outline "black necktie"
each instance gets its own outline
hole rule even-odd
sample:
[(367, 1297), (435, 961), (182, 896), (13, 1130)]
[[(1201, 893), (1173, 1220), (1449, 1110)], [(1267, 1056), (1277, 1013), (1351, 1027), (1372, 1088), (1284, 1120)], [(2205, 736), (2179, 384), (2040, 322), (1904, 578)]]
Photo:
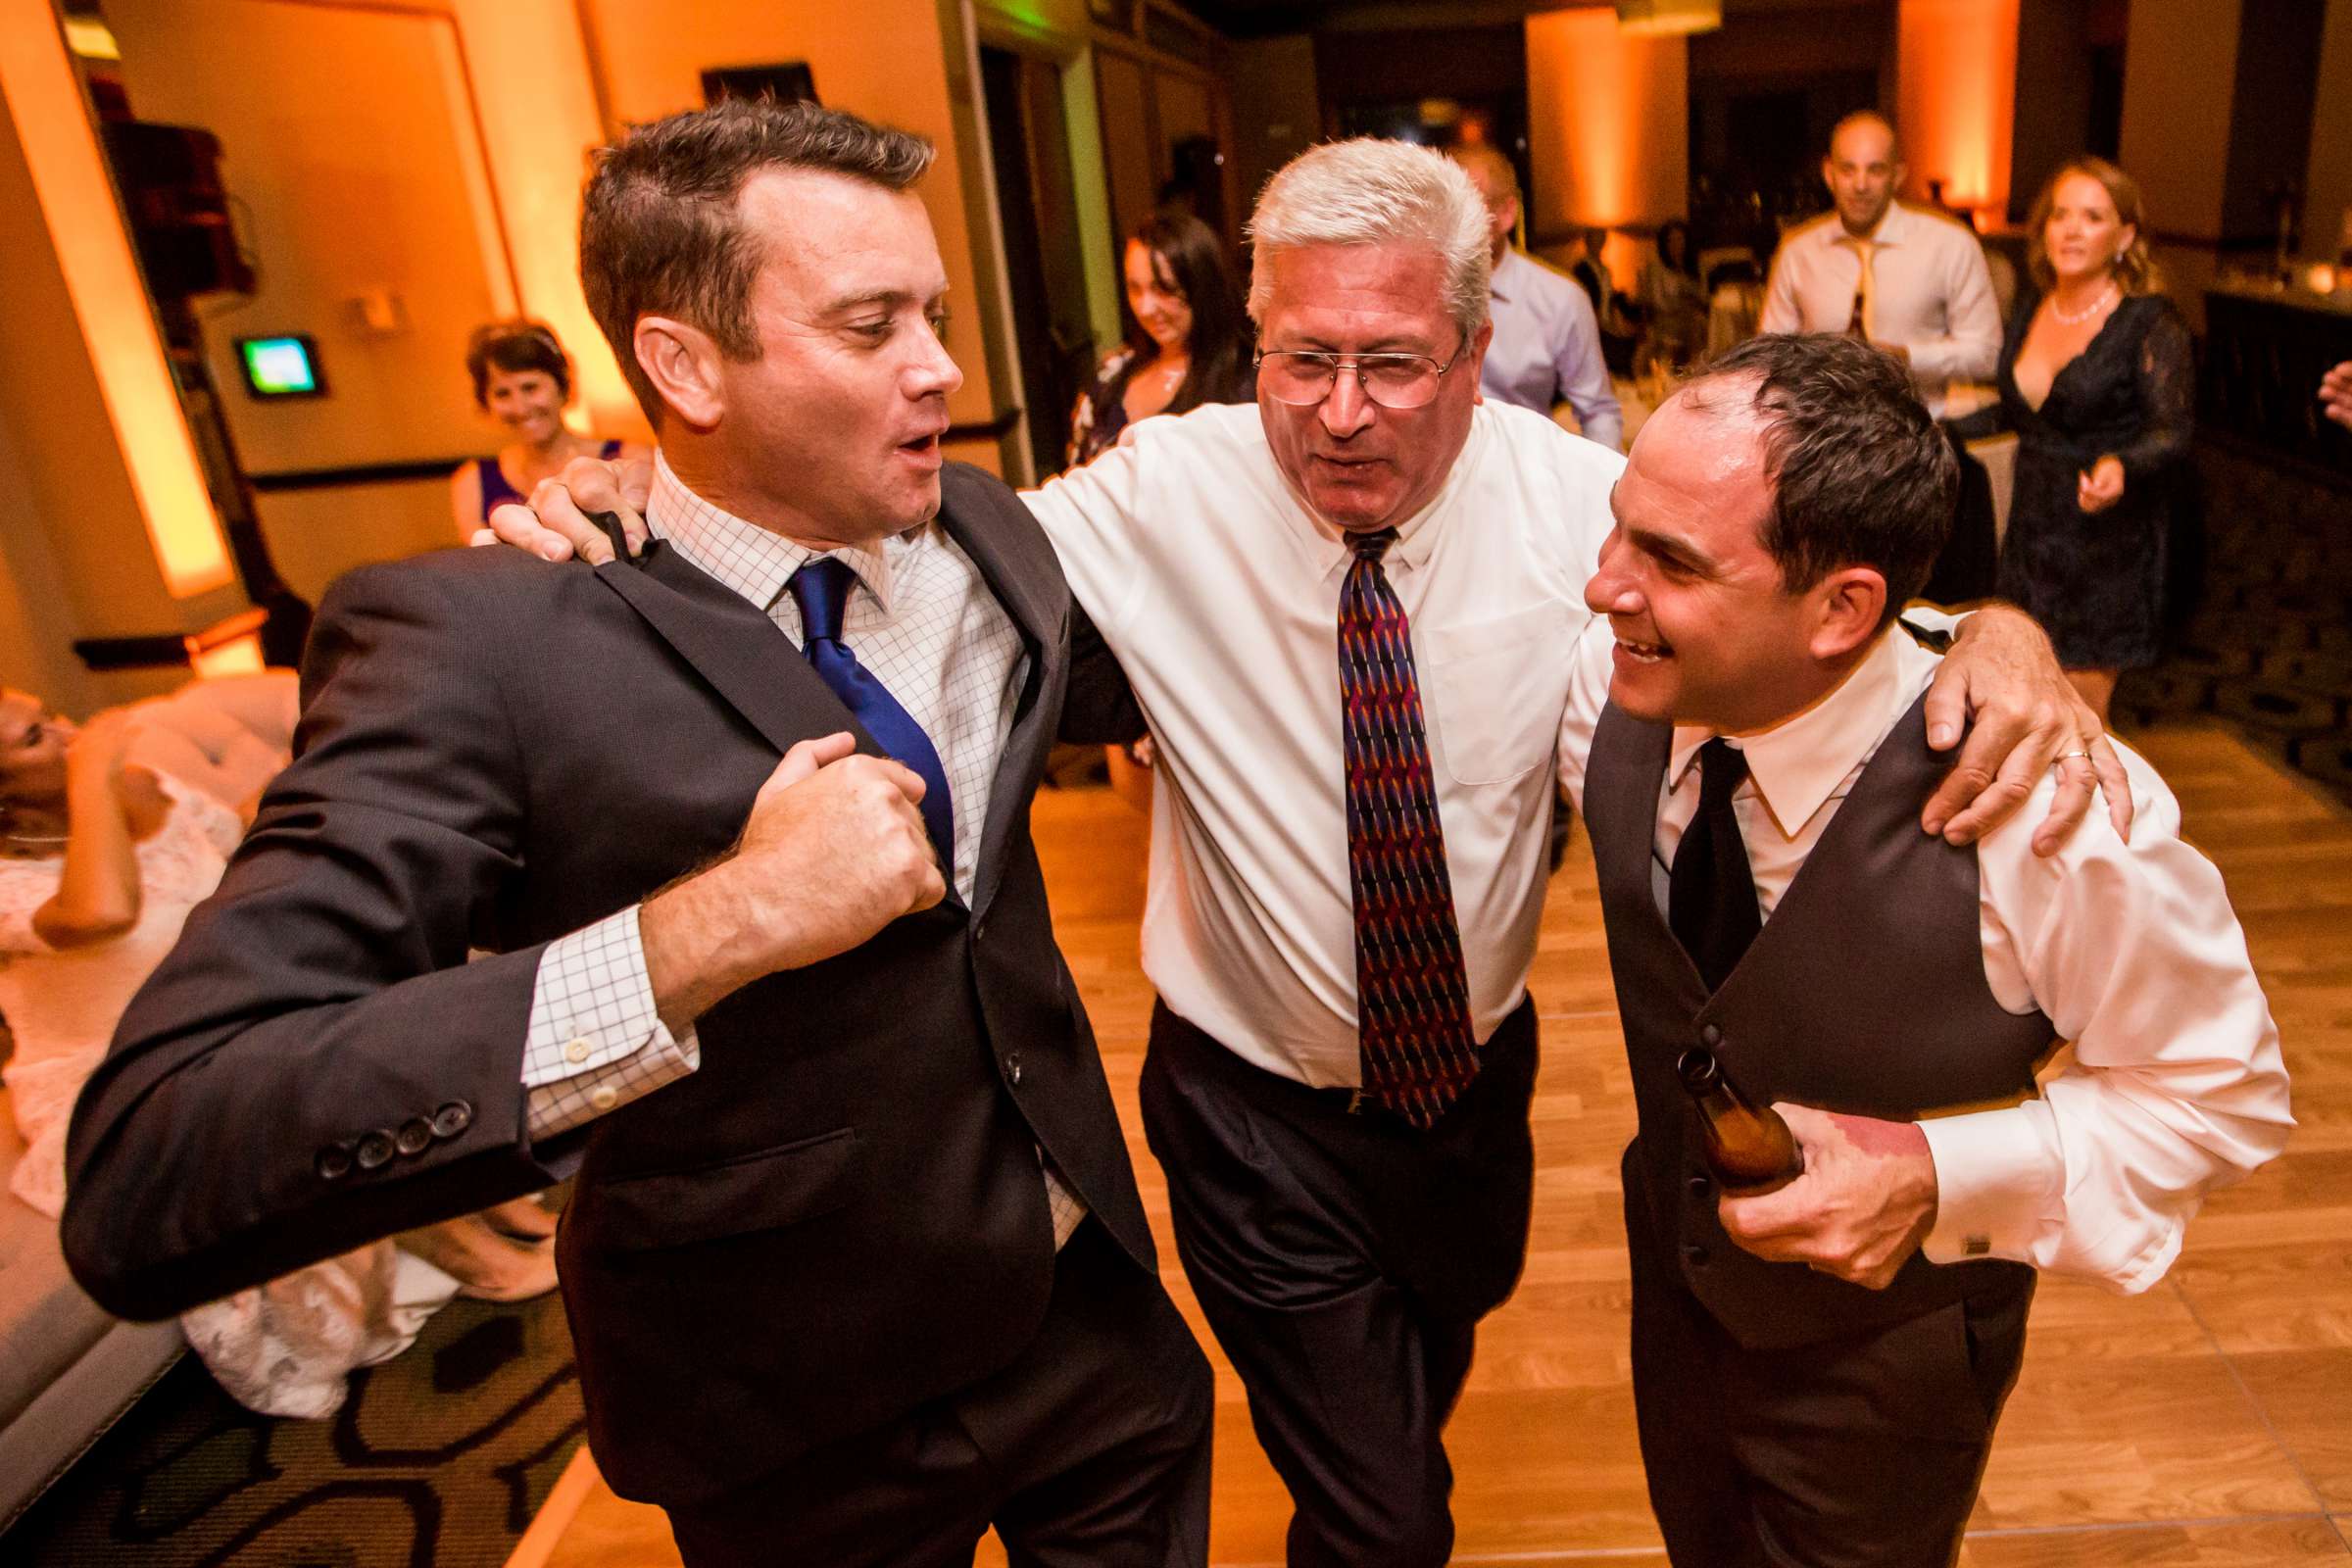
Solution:
[(1706, 742), (1700, 750), (1701, 797), (1698, 810), (1682, 837), (1669, 876), (1669, 925), (1693, 961), (1710, 992), (1720, 989), (1762, 927), (1751, 869), (1733, 808), (1733, 794), (1748, 773), (1744, 755), (1719, 737)]

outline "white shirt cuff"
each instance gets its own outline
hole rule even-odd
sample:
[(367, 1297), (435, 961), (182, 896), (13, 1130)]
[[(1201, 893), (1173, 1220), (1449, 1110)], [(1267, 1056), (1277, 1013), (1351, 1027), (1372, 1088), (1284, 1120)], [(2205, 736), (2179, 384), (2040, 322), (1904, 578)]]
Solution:
[(1930, 1261), (1940, 1264), (1988, 1257), (2035, 1264), (2034, 1244), (2051, 1224), (2064, 1176), (2063, 1161), (2041, 1135), (2036, 1107), (2031, 1104), (1924, 1120), (1920, 1125), (1928, 1142), (1937, 1183), (1937, 1217), (1921, 1250)]
[(682, 1040), (672, 1036), (659, 1015), (646, 967), (636, 906), (631, 906), (548, 945), (536, 973), (521, 1080), (528, 1093), (527, 1130), (535, 1140), (571, 1129), (698, 1069), (699, 1041), (691, 1030)]

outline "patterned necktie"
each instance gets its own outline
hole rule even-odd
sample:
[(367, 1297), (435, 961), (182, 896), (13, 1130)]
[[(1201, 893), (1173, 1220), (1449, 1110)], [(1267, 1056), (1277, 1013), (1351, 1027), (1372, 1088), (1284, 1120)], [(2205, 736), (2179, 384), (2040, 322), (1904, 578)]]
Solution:
[(1396, 536), (1392, 529), (1349, 537), (1356, 556), (1343, 586), (1338, 627), (1349, 863), (1356, 930), (1361, 1081), (1365, 1095), (1420, 1129), (1434, 1125), (1475, 1074), (1479, 1062), (1469, 1015), (1465, 966), (1451, 894), (1406, 615), (1383, 573), (1379, 560)]
[(1749, 771), (1744, 755), (1719, 737), (1705, 743), (1698, 754), (1702, 772), (1700, 806), (1680, 843), (1669, 875), (1669, 925), (1697, 968), (1710, 993), (1720, 988), (1762, 928), (1751, 868), (1733, 807), (1733, 795)]
[(938, 753), (926, 732), (839, 639), (850, 587), (858, 580), (854, 568), (836, 557), (809, 561), (795, 573), (788, 586), (804, 620), (804, 653), (812, 668), (887, 754), (918, 774), (927, 786), (919, 808), (948, 882), (955, 885), (954, 815), (950, 789)]

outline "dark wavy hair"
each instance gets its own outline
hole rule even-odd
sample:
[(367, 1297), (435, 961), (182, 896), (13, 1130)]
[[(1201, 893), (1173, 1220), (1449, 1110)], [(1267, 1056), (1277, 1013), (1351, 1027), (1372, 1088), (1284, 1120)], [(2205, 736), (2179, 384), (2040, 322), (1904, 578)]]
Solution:
[(659, 425), (663, 402), (636, 359), (633, 338), (640, 316), (671, 316), (707, 332), (722, 354), (739, 363), (757, 360), (761, 352), (749, 306), (755, 279), (765, 259), (762, 239), (741, 221), (737, 202), (746, 180), (770, 168), (809, 170), (838, 174), (893, 191), (906, 191), (930, 168), (934, 149), (926, 139), (812, 104), (730, 99), (701, 110), (679, 113), (634, 128), (621, 143), (600, 150), (582, 202), (579, 265), (587, 302), (647, 415)]
[(1959, 491), (1958, 466), (1949, 441), (1917, 397), (1906, 368), (1890, 356), (1848, 337), (1825, 334), (1757, 336), (1710, 363), (1684, 386), (1702, 410), (1719, 397), (1745, 397), (1762, 419), (1762, 443), (1774, 500), (1759, 541), (1779, 564), (1786, 592), (1800, 593), (1841, 567), (1862, 564), (1880, 572), (1888, 589), (1882, 626), (1924, 587), (1952, 526)]
[[(1204, 404), (1251, 401), (1254, 375), (1250, 364), (1253, 337), (1236, 276), (1220, 240), (1206, 224), (1187, 215), (1160, 215), (1140, 225), (1128, 242), (1145, 246), (1159, 283), (1181, 295), (1193, 313), (1188, 344), (1190, 363), (1186, 377), (1164, 412), (1178, 415)], [(1122, 317), (1128, 344), (1136, 351), (1129, 374), (1146, 368), (1157, 358), (1158, 347), (1127, 309), (1122, 288)]]

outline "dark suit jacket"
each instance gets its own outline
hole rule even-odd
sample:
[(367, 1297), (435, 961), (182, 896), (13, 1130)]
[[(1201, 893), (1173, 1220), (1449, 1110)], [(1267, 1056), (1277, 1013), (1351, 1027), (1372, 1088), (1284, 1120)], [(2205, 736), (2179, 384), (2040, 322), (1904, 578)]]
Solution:
[[(727, 852), (780, 753), (801, 739), (856, 726), (765, 614), (658, 545), (637, 564), (556, 567), (510, 550), (459, 551), (352, 573), (326, 596), (309, 652), (298, 759), (274, 786), (222, 884), (130, 1007), (73, 1122), (65, 1249), (77, 1279), (112, 1311), (157, 1318), (400, 1229), (476, 1209), (578, 1172), (558, 1253), (597, 1454), (618, 1492), (689, 1502), (987, 1375), (1032, 1338), (1054, 1276), (1040, 1146), (1139, 1266), (1154, 1267), (1152, 1242), (1088, 1021), (1053, 937), (1027, 812), (1071, 679), (1071, 604), (1051, 548), (1024, 506), (992, 477), (951, 466), (942, 517), (1021, 630), (1030, 657), (1016, 720), (994, 781), (973, 899), (905, 917), (854, 953), (746, 986), (701, 1018), (701, 1070), (545, 1146), (528, 1139), (519, 1068), (542, 947)], [(1133, 727), (1113, 664), (1098, 657), (1080, 703), (1097, 730)]]

